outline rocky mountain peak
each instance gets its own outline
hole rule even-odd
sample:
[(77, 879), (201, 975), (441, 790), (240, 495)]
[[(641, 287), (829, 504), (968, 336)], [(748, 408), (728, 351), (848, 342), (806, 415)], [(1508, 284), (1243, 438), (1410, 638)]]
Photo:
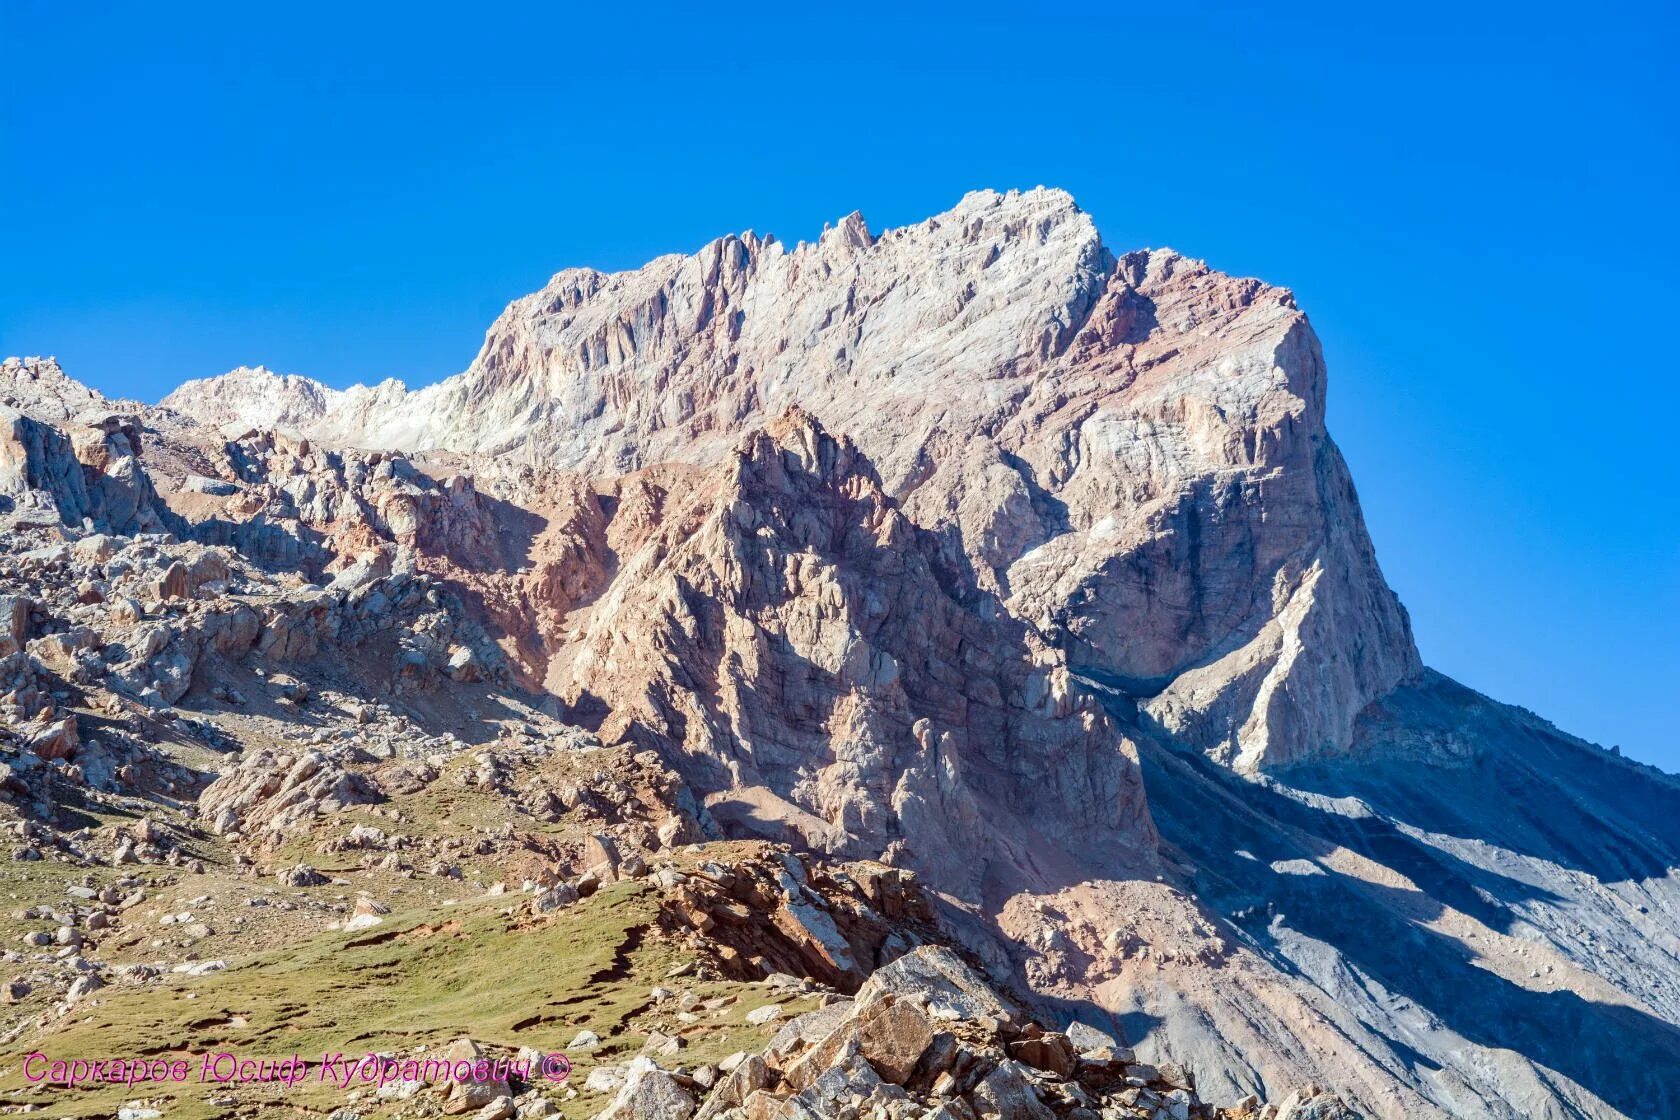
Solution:
[(73, 379), (66, 374), (55, 357), (14, 357), (0, 361), (0, 406), (5, 406), (44, 420), (70, 420), (88, 413), (107, 410), (119, 406), (99, 392)]
[[(1381, 580), (1344, 468), (1324, 429), (1324, 371), (1316, 340), (1288, 291), (1222, 274), (1167, 249), (1114, 254), (1065, 191), (973, 191), (947, 213), (875, 235), (857, 213), (793, 248), (751, 234), (719, 238), (692, 255), (670, 254), (631, 272), (564, 271), (499, 316), (471, 368), (414, 393), (393, 382), (337, 392), (306, 380), (247, 370), (182, 389), (165, 403), (208, 422), (291, 426), (330, 445), (463, 452), (584, 473), (619, 473), (662, 463), (710, 464), (726, 458), (741, 433), (775, 422), (791, 405), (855, 440), (909, 521), (935, 532), (975, 573), (974, 582), (1096, 676), (1129, 690), (1178, 733), (1242, 767), (1278, 765), (1346, 749), (1356, 712), (1418, 668), (1404, 613)], [(1337, 635), (1295, 663), (1291, 635), (1301, 626), (1337, 627)]]
[(187, 381), (162, 400), (159, 406), (183, 413), (214, 427), (228, 424), (303, 432), (315, 425), (342, 399), (342, 394), (310, 378), (292, 374), (280, 374), (262, 365), (239, 367), (218, 377)]
[[(263, 1022), (249, 984), (305, 985), (287, 1029), (470, 1058), (483, 1046), (426, 1034), (441, 976), (511, 995), (455, 1005), (501, 1043), (564, 1044), (589, 1068), (575, 1099), (597, 1118), (863, 1115), (1229, 1120), (1668, 1115), (1676, 1111), (1680, 986), (1674, 963), (1680, 785), (1422, 669), (1405, 612), (1381, 576), (1347, 469), (1325, 427), (1326, 361), (1291, 293), (1161, 249), (1113, 254), (1064, 192), (977, 192), (927, 222), (875, 232), (855, 213), (794, 247), (749, 232), (619, 273), (570, 268), (504, 311), (469, 370), (415, 392), (394, 381), (342, 390), (254, 366), (181, 388), (157, 408), (103, 398), (44, 358), (0, 363), (0, 822), (13, 835), (14, 1023), (2, 1066), (28, 1051), (136, 1052), (159, 1036), (204, 1049)], [(403, 1115), (552, 1116), (542, 1085), (424, 1086), (348, 1103)], [(133, 1086), (85, 1103), (116, 1113)], [(312, 967), (258, 951), (297, 945)], [(239, 1025), (189, 1008), (240, 1007)]]

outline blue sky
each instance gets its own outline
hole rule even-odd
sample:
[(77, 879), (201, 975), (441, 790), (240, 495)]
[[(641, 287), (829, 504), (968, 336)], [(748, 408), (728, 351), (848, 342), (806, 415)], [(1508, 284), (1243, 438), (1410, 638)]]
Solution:
[(1072, 191), (1115, 249), (1166, 245), (1295, 289), (1323, 339), (1331, 370), (1331, 425), (1353, 468), (1385, 571), (1411, 610), (1425, 661), (1481, 689), (1637, 757), (1680, 770), (1680, 508), (1674, 476), (1677, 271), (1677, 16), (1659, 4), (1394, 6), (1165, 4), (1097, 9), (853, 4), (830, 9), (535, 5), (96, 5), (0, 0), (0, 43), (11, 66), (0, 101), (0, 352), (57, 354), (72, 374), (111, 393), (154, 399), (181, 380), (256, 362), (342, 384), (391, 376), (420, 384), (462, 369), (500, 307), (566, 265), (625, 267), (747, 227), (795, 241), (855, 208), (876, 228), (921, 219), (977, 187), (1056, 185)]

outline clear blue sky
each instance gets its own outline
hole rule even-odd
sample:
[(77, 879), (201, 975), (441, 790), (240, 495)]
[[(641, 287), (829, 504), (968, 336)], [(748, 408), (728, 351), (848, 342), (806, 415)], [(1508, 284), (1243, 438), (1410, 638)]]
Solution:
[(982, 3), (934, 11), (914, 4), (682, 8), (653, 5), (96, 4), (0, 0), (0, 43), (9, 66), (0, 103), (0, 352), (57, 354), (71, 373), (111, 393), (154, 399), (180, 380), (255, 362), (341, 384), (393, 375), (420, 384), (462, 369), (499, 308), (564, 266), (628, 267), (745, 227), (797, 240), (856, 207), (877, 227), (921, 219), (976, 187), (1059, 185), (1073, 192), (1115, 248), (1166, 245), (1295, 289), (1321, 334), (1331, 366), (1331, 424), (1353, 467), (1386, 573), (1411, 609), (1425, 660), (1474, 686), (1646, 760), (1680, 770), (1680, 556), (1674, 340), (1677, 317), (1677, 20), (1670, 5), (1186, 5), (1077, 10)]

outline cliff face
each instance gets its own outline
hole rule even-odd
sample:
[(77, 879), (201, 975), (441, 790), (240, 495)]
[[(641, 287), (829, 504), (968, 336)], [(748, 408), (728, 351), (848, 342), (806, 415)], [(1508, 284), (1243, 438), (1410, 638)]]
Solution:
[(630, 274), (566, 270), (498, 318), (471, 369), (436, 386), (408, 394), (393, 383), (341, 392), (251, 369), (184, 386), (163, 405), (211, 423), (285, 424), (330, 445), (478, 453), (590, 475), (612, 475), (660, 463), (716, 464), (741, 435), (797, 404), (830, 430), (853, 438), (905, 515), (973, 569), (973, 582), (1093, 679), (1131, 695), (1177, 736), (1242, 769), (1277, 767), (1346, 750), (1358, 711), (1419, 668), (1404, 612), (1381, 578), (1346, 470), (1324, 427), (1324, 367), (1315, 337), (1288, 291), (1225, 276), (1167, 250), (1114, 255), (1065, 193), (974, 193), (948, 214), (875, 236), (856, 214), (795, 249), (750, 234), (720, 239), (693, 256), (666, 256)]
[(830, 436), (809, 414), (796, 410), (740, 442), (724, 464), (626, 479), (602, 543), (617, 557), (611, 583), (577, 620), (573, 642), (553, 650), (549, 685), (576, 709), (603, 708), (602, 737), (678, 748), (684, 769), (718, 826), (731, 833), (783, 837), (820, 851), (891, 858), (917, 866), (966, 909), (983, 910), (987, 890), (1033, 880), (1051, 852), (1095, 875), (1152, 869), (1155, 845), (1134, 748), (1090, 693), (1076, 688), (1063, 656), (1010, 616), (989, 608), (961, 569), (950, 567), (934, 535), (916, 526), (885, 497), (872, 465), (850, 441)]
[(2, 372), (0, 399), (0, 499), (11, 516), (126, 533), (163, 529), (166, 515), (141, 465), (142, 423), (133, 406), (113, 402), (65, 377), (55, 364), (36, 361), (23, 363), (10, 358)]

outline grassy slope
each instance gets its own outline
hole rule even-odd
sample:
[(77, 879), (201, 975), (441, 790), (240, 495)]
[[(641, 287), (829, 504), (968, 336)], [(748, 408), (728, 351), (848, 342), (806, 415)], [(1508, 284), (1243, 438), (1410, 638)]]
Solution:
[[(193, 1082), (139, 1094), (126, 1088), (29, 1090), (21, 1071), (22, 1056), (38, 1048), (52, 1057), (190, 1056), (225, 1048), (246, 1056), (282, 1057), (295, 1053), (316, 1061), (323, 1052), (361, 1053), (444, 1043), (463, 1034), (490, 1045), (558, 1050), (586, 1026), (607, 1041), (594, 1055), (574, 1055), (577, 1087), (594, 1063), (619, 1060), (638, 1049), (643, 1037), (624, 1025), (650, 1003), (649, 990), (683, 959), (677, 947), (649, 934), (656, 907), (652, 893), (638, 883), (619, 884), (543, 923), (520, 929), (500, 911), (519, 896), (474, 900), (457, 906), (394, 915), (369, 931), (323, 934), (289, 950), (238, 963), (226, 973), (195, 979), (172, 977), (149, 987), (112, 986), (90, 999), (44, 1037), (31, 1035), (0, 1050), (0, 1092), (8, 1102), (36, 1104), (42, 1117), (113, 1115), (118, 1104), (136, 1096), (156, 1097), (170, 1120), (230, 1115), (265, 1100), (325, 1113), (344, 1103), (345, 1091), (312, 1080), (291, 1089), (227, 1089)], [(722, 1015), (688, 1027), (681, 1061), (690, 1066), (762, 1044), (772, 1028), (744, 1026), (742, 1015), (767, 998), (735, 983), (688, 984), (703, 997), (742, 996)], [(568, 1117), (584, 1116), (601, 1107), (598, 1097), (566, 1102), (554, 1095)], [(365, 1117), (382, 1114), (368, 1099), (355, 1108)]]

